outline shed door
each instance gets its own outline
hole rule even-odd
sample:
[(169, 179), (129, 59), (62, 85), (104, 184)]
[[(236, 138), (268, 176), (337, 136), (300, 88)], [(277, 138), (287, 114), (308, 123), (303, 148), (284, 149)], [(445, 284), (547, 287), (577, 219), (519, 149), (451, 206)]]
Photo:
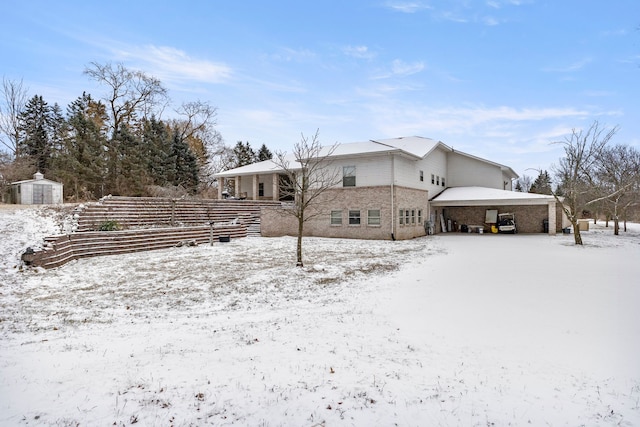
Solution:
[(35, 204), (52, 204), (52, 184), (33, 184), (33, 188), (32, 203)]

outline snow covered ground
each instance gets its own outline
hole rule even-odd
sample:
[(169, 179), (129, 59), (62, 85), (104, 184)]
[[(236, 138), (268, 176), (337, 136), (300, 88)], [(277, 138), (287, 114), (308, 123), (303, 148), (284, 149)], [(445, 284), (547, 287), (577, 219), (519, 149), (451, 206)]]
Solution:
[(385, 425), (640, 425), (640, 225), (617, 237), (600, 223), (584, 234), (585, 247), (574, 247), (572, 236), (447, 234), (399, 242), (305, 238), (305, 269), (294, 266), (295, 238), (246, 238), (208, 246), (186, 247), (135, 254), (79, 260), (53, 270), (19, 269), (19, 256), (27, 246), (37, 246), (43, 236), (58, 233), (65, 214), (51, 208), (5, 209), (0, 212), (0, 426), (29, 425), (254, 425), (258, 426)]

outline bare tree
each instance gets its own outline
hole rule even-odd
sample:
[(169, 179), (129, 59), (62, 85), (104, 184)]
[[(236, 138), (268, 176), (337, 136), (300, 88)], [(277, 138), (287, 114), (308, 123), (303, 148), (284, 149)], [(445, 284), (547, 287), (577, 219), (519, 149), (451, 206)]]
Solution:
[(181, 119), (171, 120), (172, 126), (178, 133), (180, 140), (186, 142), (198, 160), (199, 174), (201, 190), (209, 190), (213, 185), (213, 181), (212, 174), (217, 172), (211, 168), (211, 162), (219, 160), (216, 155), (221, 151), (223, 144), (221, 135), (215, 128), (217, 121), (217, 109), (205, 101), (196, 101), (184, 103), (175, 111), (181, 116)]
[(518, 192), (519, 191), (526, 193), (528, 193), (532, 185), (532, 178), (527, 175), (523, 175), (517, 179), (516, 188), (519, 188)]
[(333, 167), (330, 158), (339, 144), (324, 149), (319, 140), (319, 130), (310, 138), (306, 137), (302, 133), (300, 142), (295, 143), (292, 154), (292, 158), (281, 152), (276, 153), (273, 161), (280, 169), (285, 179), (281, 180), (280, 190), (281, 195), (293, 197), (293, 206), (283, 212), (296, 218), (297, 224), (296, 266), (303, 267), (302, 246), (302, 241), (305, 223), (323, 213), (318, 203), (322, 195), (341, 181), (342, 177), (339, 170)]
[(603, 196), (594, 196), (593, 190), (596, 183), (595, 175), (597, 164), (606, 145), (610, 141), (617, 131), (618, 127), (608, 129), (600, 127), (598, 121), (594, 121), (592, 125), (586, 130), (572, 130), (572, 134), (561, 141), (556, 143), (563, 145), (565, 157), (561, 158), (558, 165), (555, 169), (555, 174), (559, 184), (553, 194), (573, 226), (575, 245), (583, 245), (578, 221), (587, 206), (612, 196), (614, 194), (607, 194)]
[(619, 222), (620, 214), (625, 215), (627, 208), (638, 203), (638, 198), (637, 189), (639, 181), (640, 169), (640, 152), (631, 146), (621, 145), (617, 145), (612, 147), (606, 148), (602, 151), (598, 164), (596, 175), (598, 182), (598, 188), (601, 194), (606, 196), (604, 202), (609, 208), (609, 213), (614, 222), (614, 234), (619, 235)]
[(2, 84), (2, 97), (0, 107), (0, 143), (6, 147), (15, 158), (19, 157), (20, 153), (18, 141), (19, 141), (19, 119), (20, 113), (22, 113), (27, 102), (27, 94), (28, 90), (23, 86), (23, 81), (10, 80), (3, 77)]
[(84, 73), (97, 82), (106, 85), (110, 90), (104, 97), (110, 116), (112, 134), (119, 129), (121, 124), (129, 124), (139, 117), (148, 117), (155, 112), (155, 109), (161, 110), (166, 104), (168, 99), (167, 92), (159, 80), (140, 71), (129, 70), (120, 63), (114, 65), (110, 63), (103, 65), (93, 62), (85, 68)]

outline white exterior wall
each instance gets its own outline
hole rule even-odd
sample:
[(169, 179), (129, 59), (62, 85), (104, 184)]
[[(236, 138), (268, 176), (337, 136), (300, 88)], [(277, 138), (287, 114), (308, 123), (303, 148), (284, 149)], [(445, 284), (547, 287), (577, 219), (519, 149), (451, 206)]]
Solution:
[(332, 162), (332, 167), (337, 168), (337, 172), (341, 182), (335, 186), (342, 187), (342, 168), (345, 166), (356, 166), (356, 187), (375, 186), (386, 186), (391, 184), (391, 155), (385, 155), (383, 156), (377, 156), (348, 159), (337, 159)]
[(448, 162), (448, 180), (447, 187), (472, 186), (477, 186), (500, 189), (504, 189), (503, 180), (503, 174), (501, 168), (454, 152), (447, 154)]

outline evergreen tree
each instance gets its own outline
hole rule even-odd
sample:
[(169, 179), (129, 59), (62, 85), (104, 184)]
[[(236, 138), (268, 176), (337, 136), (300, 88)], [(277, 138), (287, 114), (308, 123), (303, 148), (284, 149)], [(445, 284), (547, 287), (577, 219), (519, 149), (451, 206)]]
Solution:
[(262, 144), (262, 145), (259, 150), (257, 155), (258, 161), (262, 161), (269, 160), (273, 158), (273, 155), (271, 151), (267, 148), (265, 144)]
[(164, 186), (168, 184), (171, 176), (175, 176), (175, 161), (172, 157), (172, 140), (170, 136), (168, 128), (163, 122), (151, 117), (152, 118), (144, 121), (142, 138), (145, 154), (145, 162), (149, 176), (155, 185)]
[(60, 177), (65, 184), (65, 189), (70, 192), (72, 196), (84, 198), (99, 197), (103, 195), (102, 189), (106, 163), (104, 153), (104, 148), (106, 141), (104, 124), (106, 119), (104, 104), (94, 101), (88, 93), (82, 95), (67, 107), (66, 134), (63, 140), (63, 145), (54, 163), (56, 170), (56, 176)]
[(176, 186), (181, 186), (191, 193), (196, 193), (199, 180), (199, 171), (196, 157), (192, 152), (187, 143), (181, 139), (179, 132), (174, 132), (172, 140), (171, 153), (175, 166), (175, 171), (171, 180), (171, 183)]
[(44, 100), (42, 96), (36, 95), (29, 100), (25, 106), (25, 110), (19, 115), (19, 151), (23, 155), (30, 156), (38, 170), (44, 173), (49, 170), (50, 165), (55, 143), (59, 142), (60, 138), (60, 130), (63, 126), (61, 116), (59, 113), (59, 107), (55, 108), (48, 105)]
[(121, 195), (136, 196), (143, 196), (147, 194), (146, 186), (152, 183), (147, 171), (144, 146), (140, 138), (131, 132), (128, 126), (122, 125), (113, 137), (117, 145), (119, 157), (118, 172), (116, 183), (117, 194)]
[(529, 190), (530, 193), (543, 194), (549, 195), (553, 194), (552, 187), (551, 179), (547, 171), (541, 171), (531, 186)]
[(257, 157), (254, 151), (250, 146), (249, 142), (243, 143), (242, 141), (238, 141), (233, 149), (235, 159), (235, 163), (234, 167), (239, 167), (251, 164), (257, 162)]

